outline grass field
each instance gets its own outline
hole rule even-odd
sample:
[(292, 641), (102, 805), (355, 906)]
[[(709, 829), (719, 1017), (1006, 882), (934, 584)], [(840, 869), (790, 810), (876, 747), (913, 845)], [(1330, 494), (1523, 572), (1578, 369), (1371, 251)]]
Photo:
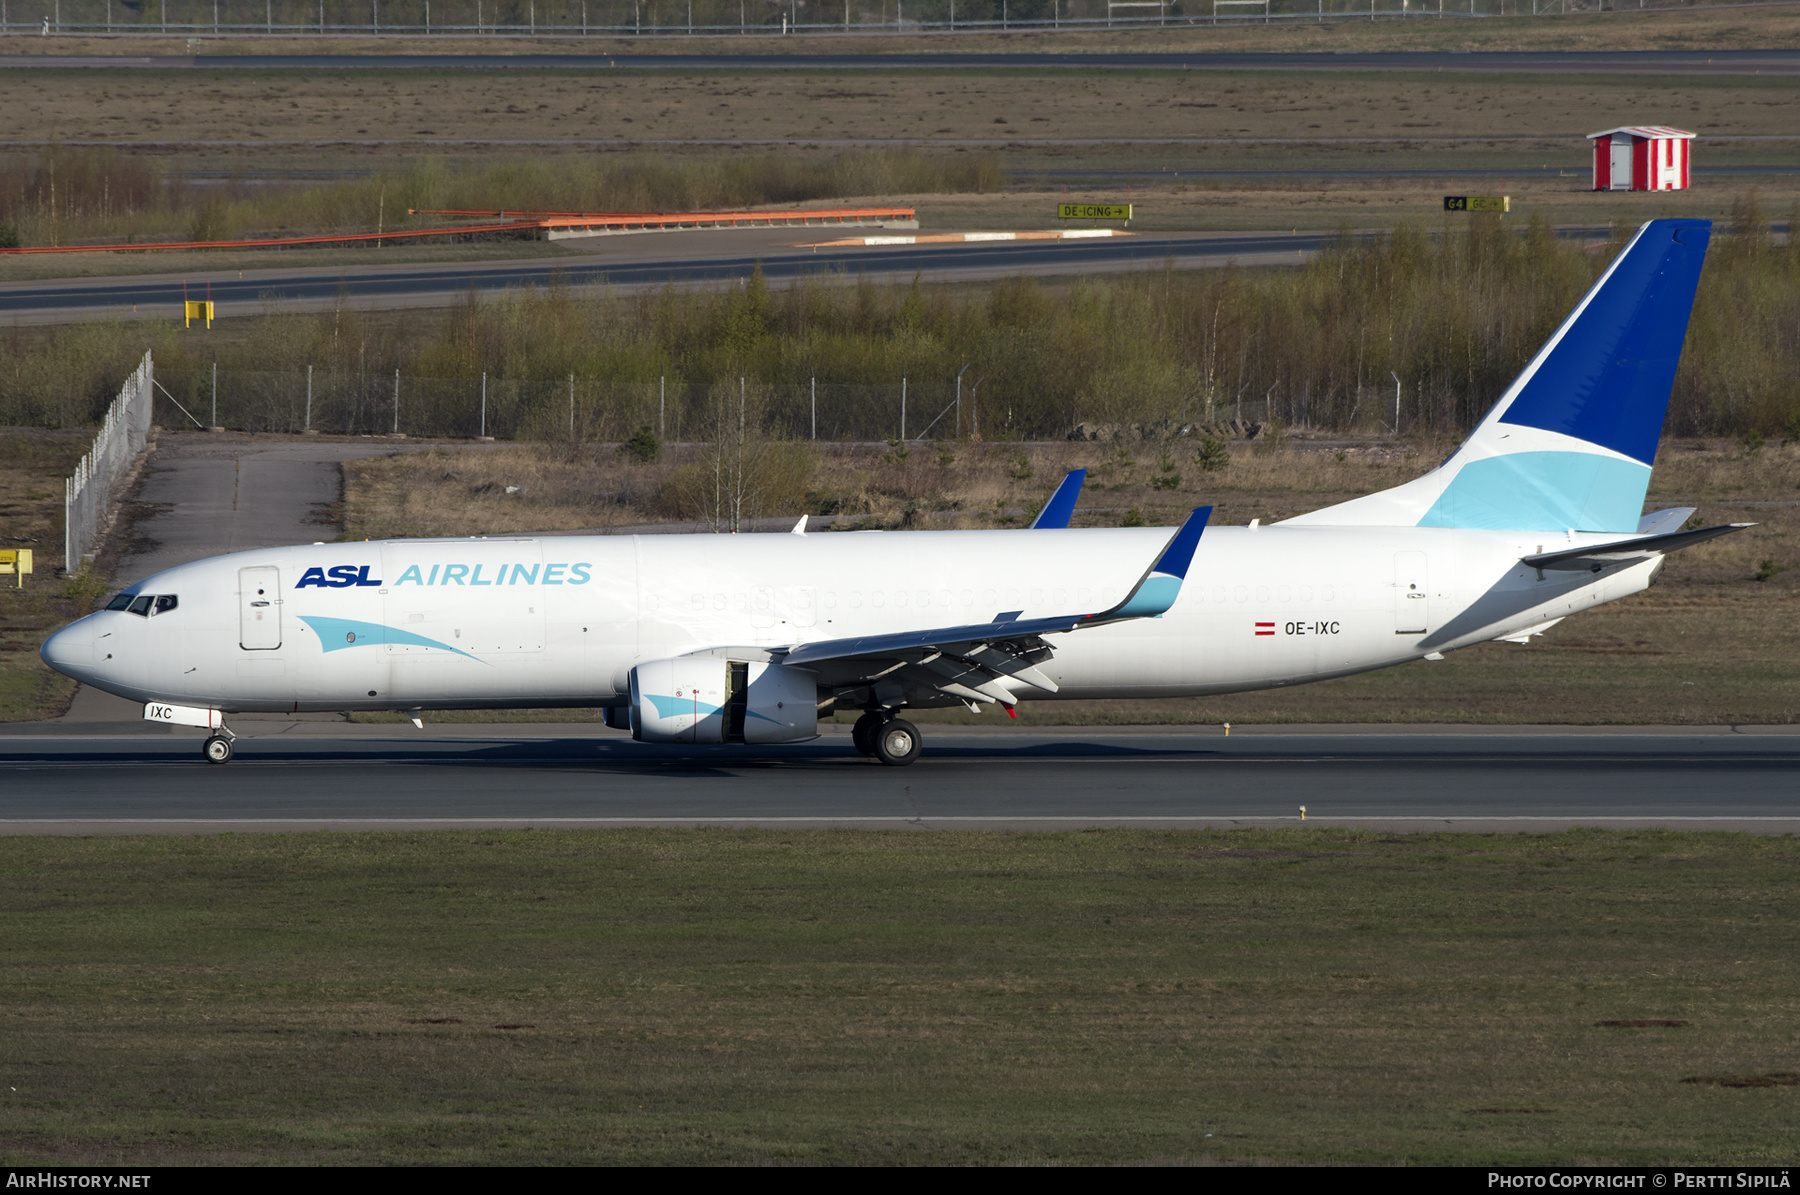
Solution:
[(63, 485), (93, 440), (91, 429), (52, 430), (0, 428), (0, 546), (33, 550), (35, 571), (20, 588), (15, 577), (0, 578), (0, 722), (59, 714), (74, 693), (75, 683), (45, 668), (36, 652), (48, 632), (86, 612), (98, 591), (79, 582), (72, 587), (59, 575), (63, 561)]
[(1266, 1162), (1458, 1164), (1783, 1164), (1792, 1160), (1800, 1054), (1792, 963), (1800, 944), (1793, 838), (1582, 831), (1549, 836), (1375, 835), (1311, 826), (1277, 831), (983, 834), (638, 830), (0, 840), (0, 935), (7, 943), (0, 1163), (86, 1165), (217, 1163), (927, 1163)]
[(603, 139), (617, 142), (779, 140), (929, 141), (1156, 138), (1491, 138), (1501, 135), (1580, 140), (1610, 119), (1680, 123), (1704, 135), (1794, 136), (1800, 109), (1800, 80), (1790, 76), (1507, 75), (1004, 69), (992, 72), (855, 70), (711, 72), (529, 70), (496, 75), (421, 69), (376, 74), (200, 68), (192, 71), (117, 74), (99, 83), (82, 70), (0, 72), (0, 100), (15, 122), (12, 138), (28, 142), (81, 136), (125, 145), (266, 139), (277, 152), (285, 141), (394, 140), (421, 151), (471, 138)]
[[(408, 207), (701, 208), (803, 198), (815, 203), (899, 203), (916, 207), (927, 230), (1052, 227), (1057, 198), (1134, 201), (1143, 231), (1369, 227), (1433, 214), (1447, 189), (1513, 195), (1519, 216), (1541, 213), (1556, 223), (1634, 222), (1653, 215), (1724, 215), (1733, 196), (1754, 185), (1777, 215), (1799, 200), (1800, 128), (1800, 81), (1790, 76), (1668, 76), (1017, 70), (634, 72), (537, 70), (496, 74), (419, 70), (339, 76), (336, 72), (201, 70), (93, 76), (79, 71), (0, 71), (0, 100), (24, 144), (97, 139), (120, 147), (111, 165), (66, 151), (59, 168), (26, 156), (1, 163), (0, 213), (30, 246), (415, 228)], [(1700, 133), (1699, 166), (1767, 169), (1723, 179), (1699, 175), (1692, 193), (1627, 197), (1589, 192), (1587, 132), (1621, 122), (1673, 123)], [(195, 262), (109, 253), (97, 268), (122, 271), (257, 268), (268, 253), (208, 254)], [(993, 168), (871, 169), (853, 159), (899, 144), (947, 157), (991, 155)], [(95, 272), (94, 261), (6, 259), (0, 279)], [(384, 250), (406, 260), (463, 259), (465, 246)], [(310, 251), (279, 264), (333, 264), (343, 250)], [(182, 176), (193, 168), (241, 178), (190, 185)], [(779, 164), (783, 183), (744, 181)], [(518, 148), (518, 138), (591, 143)], [(1389, 177), (1335, 177), (1331, 171), (1374, 169)], [(1516, 177), (1459, 172), (1517, 167)]]

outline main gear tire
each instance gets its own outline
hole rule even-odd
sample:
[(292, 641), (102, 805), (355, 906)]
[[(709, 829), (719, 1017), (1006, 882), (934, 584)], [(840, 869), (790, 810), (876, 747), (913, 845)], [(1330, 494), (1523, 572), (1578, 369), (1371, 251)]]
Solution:
[(922, 749), (922, 740), (916, 726), (906, 720), (897, 718), (886, 721), (875, 735), (875, 755), (884, 765), (896, 767), (908, 766), (918, 758)]
[(852, 733), (853, 742), (858, 752), (865, 757), (876, 757), (875, 737), (885, 720), (885, 716), (878, 711), (868, 711), (863, 714), (854, 725)]

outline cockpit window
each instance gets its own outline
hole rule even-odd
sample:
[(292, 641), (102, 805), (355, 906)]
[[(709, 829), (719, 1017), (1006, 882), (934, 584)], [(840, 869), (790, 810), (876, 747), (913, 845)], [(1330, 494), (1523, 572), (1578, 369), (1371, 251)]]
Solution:
[(159, 615), (175, 609), (178, 604), (178, 595), (157, 595), (154, 602), (154, 612)]
[(153, 597), (147, 594), (136, 597), (127, 608), (129, 612), (142, 616), (148, 616)]
[(128, 608), (134, 600), (135, 595), (128, 593), (120, 593), (112, 598), (104, 608), (110, 611), (122, 611)]

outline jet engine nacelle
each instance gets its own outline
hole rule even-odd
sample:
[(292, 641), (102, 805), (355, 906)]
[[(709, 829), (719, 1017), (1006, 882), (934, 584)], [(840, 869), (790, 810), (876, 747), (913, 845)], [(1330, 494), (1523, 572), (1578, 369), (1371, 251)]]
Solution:
[(645, 742), (711, 744), (737, 742), (766, 745), (817, 738), (818, 687), (813, 672), (772, 663), (737, 661), (707, 655), (650, 661), (633, 668), (630, 675), (630, 708), (633, 738)]

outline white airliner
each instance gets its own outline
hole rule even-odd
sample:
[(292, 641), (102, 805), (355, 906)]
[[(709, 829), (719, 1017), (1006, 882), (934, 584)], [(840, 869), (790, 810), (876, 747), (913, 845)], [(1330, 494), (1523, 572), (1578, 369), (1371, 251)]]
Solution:
[(1030, 531), (486, 538), (321, 544), (244, 552), (176, 567), (145, 579), (46, 641), (43, 660), (78, 681), (145, 703), (145, 718), (208, 728), (203, 755), (218, 764), (233, 757), (228, 712), (394, 710), (522, 707), (606, 707), (608, 724), (649, 743), (771, 745), (815, 738), (820, 714), (862, 709), (853, 739), (860, 752), (896, 766), (918, 758), (922, 737), (901, 714), (910, 708), (1014, 706), (1024, 700), (1178, 697), (1277, 687), (1363, 672), (1493, 640), (1524, 642), (1569, 615), (1646, 589), (1671, 551), (1743, 525), (1682, 530), (1693, 510), (1641, 511), (1710, 232), (1709, 221), (1657, 220), (1644, 226), (1456, 452), (1436, 470), (1401, 486), (1269, 526), (1207, 527), (1204, 506), (1177, 529), (1067, 529), (1081, 477), (1072, 475)]

